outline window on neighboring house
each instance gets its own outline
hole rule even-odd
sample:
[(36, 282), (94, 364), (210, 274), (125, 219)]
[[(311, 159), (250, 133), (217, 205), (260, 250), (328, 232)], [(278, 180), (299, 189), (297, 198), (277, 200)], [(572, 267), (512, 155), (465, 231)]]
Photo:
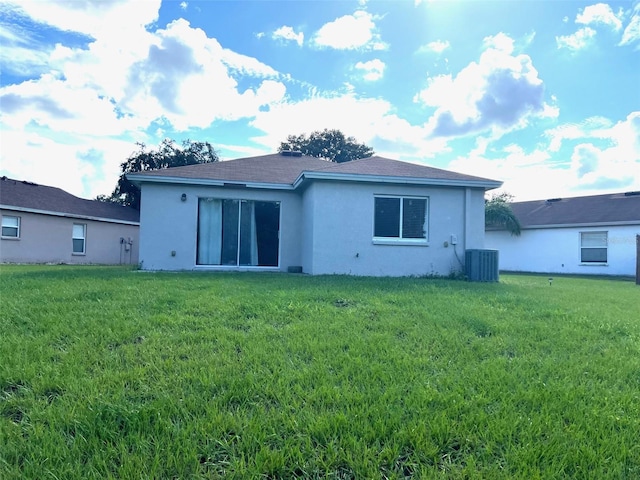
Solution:
[(608, 240), (606, 231), (600, 231), (596, 232), (580, 232), (581, 240), (581, 263), (607, 263), (607, 250)]
[(9, 238), (20, 238), (20, 217), (14, 216), (8, 216), (2, 215), (2, 227), (1, 236)]
[(73, 254), (85, 254), (86, 242), (86, 224), (73, 224), (72, 245), (73, 243)]
[(260, 201), (212, 198), (200, 198), (198, 205), (198, 230), (196, 260), (196, 265), (257, 266), (279, 266), (279, 241), (280, 203), (272, 201)]
[(427, 240), (428, 236), (427, 228), (428, 222), (428, 198), (424, 197), (406, 197), (376, 196), (374, 210), (374, 237), (378, 238), (416, 240)]

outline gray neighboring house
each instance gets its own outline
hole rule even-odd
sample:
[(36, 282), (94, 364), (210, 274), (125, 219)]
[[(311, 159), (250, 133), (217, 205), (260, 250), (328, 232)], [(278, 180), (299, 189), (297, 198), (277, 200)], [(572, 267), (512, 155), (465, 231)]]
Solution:
[(78, 198), (58, 188), (1, 177), (0, 182), (0, 209), (2, 225), (0, 244), (0, 262), (7, 263), (134, 264), (138, 263), (139, 231), (139, 212), (134, 209), (113, 204)]
[(636, 245), (636, 235), (640, 235), (640, 192), (623, 193), (519, 202), (513, 202), (511, 206), (522, 227), (522, 236), (512, 236), (504, 230), (486, 229), (486, 247), (499, 250), (499, 269), (507, 271), (627, 276), (635, 275), (637, 250)]
[(466, 249), (482, 249), (484, 242), (484, 191), (499, 187), (501, 182), (376, 156), (344, 163), (334, 163), (293, 152), (128, 174), (127, 178), (141, 187), (141, 213), (140, 262), (144, 270), (264, 270), (318, 274), (341, 274), (377, 276), (448, 275), (462, 270)]

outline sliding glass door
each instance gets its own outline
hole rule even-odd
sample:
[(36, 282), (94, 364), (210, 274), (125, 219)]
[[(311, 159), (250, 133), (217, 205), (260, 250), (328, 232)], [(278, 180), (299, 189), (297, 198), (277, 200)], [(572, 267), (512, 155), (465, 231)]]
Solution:
[(273, 202), (209, 198), (200, 198), (198, 213), (198, 240), (196, 264), (201, 265), (257, 266), (278, 266), (279, 234), (280, 202)]

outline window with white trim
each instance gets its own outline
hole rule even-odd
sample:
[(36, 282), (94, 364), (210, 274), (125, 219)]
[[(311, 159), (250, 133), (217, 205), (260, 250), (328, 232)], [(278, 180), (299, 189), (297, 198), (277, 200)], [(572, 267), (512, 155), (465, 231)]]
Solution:
[(73, 224), (72, 242), (73, 248), (72, 250), (73, 254), (85, 254), (86, 244), (86, 224)]
[(596, 232), (580, 232), (581, 250), (581, 263), (602, 264), (607, 262), (608, 231), (598, 231)]
[(1, 236), (7, 238), (20, 238), (20, 217), (14, 216), (2, 215)]
[(393, 196), (374, 196), (374, 238), (385, 239), (397, 239), (413, 241), (426, 241), (428, 237), (428, 197)]

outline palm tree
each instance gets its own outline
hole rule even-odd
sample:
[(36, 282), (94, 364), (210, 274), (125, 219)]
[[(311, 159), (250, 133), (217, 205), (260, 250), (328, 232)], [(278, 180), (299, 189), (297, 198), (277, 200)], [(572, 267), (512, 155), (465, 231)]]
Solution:
[(506, 229), (512, 235), (519, 236), (521, 233), (521, 226), (509, 203), (513, 197), (507, 193), (503, 193), (495, 196), (485, 201), (485, 227), (489, 227)]

